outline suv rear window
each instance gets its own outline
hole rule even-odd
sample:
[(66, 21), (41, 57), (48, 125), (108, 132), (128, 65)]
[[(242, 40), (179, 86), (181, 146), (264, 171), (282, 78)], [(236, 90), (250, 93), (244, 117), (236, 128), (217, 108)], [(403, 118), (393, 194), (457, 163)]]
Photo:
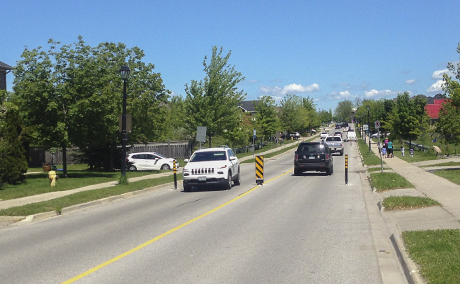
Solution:
[(341, 141), (341, 138), (339, 137), (333, 136), (335, 137), (328, 137), (327, 136), (326, 141)]
[(308, 153), (309, 152), (313, 153), (322, 152), (323, 148), (324, 150), (324, 145), (318, 144), (300, 144), (298, 150), (300, 152), (304, 152)]

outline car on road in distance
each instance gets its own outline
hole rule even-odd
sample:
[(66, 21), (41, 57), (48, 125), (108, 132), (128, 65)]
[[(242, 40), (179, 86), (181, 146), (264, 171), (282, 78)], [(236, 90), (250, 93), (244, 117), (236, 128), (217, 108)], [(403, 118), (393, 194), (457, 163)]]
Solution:
[(321, 139), (324, 139), (329, 136), (328, 132), (322, 132), (320, 135)]
[(327, 137), (325, 141), (325, 142), (329, 147), (330, 148), (332, 153), (338, 153), (342, 156), (344, 153), (343, 142), (341, 137), (339, 136), (334, 136), (332, 137)]
[(238, 159), (231, 148), (225, 146), (220, 147), (200, 149), (193, 153), (190, 159), (183, 160), (187, 163), (183, 168), (183, 188), (185, 192), (190, 191), (193, 186), (217, 185), (229, 190), (232, 186), (232, 181), (234, 185), (240, 185), (240, 164)]
[(325, 172), (330, 176), (333, 172), (333, 157), (330, 149), (327, 144), (322, 141), (320, 142), (301, 142), (295, 152), (294, 165), (294, 175), (299, 175), (306, 171), (314, 171)]
[(335, 131), (333, 136), (337, 136), (342, 137), (342, 132), (340, 131)]
[[(142, 170), (169, 170), (173, 169), (175, 159), (166, 157), (158, 153), (154, 152), (141, 152), (137, 153), (129, 153), (126, 159), (127, 169), (131, 171)], [(176, 160), (176, 166), (178, 169), (179, 165)]]
[(345, 141), (357, 141), (357, 139), (356, 132), (352, 131), (348, 131), (350, 132), (346, 132), (346, 136)]

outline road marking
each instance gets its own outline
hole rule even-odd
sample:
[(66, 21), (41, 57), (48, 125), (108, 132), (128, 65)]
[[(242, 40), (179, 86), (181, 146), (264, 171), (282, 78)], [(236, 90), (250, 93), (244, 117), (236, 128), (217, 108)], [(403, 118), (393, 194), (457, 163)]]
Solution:
[[(245, 196), (261, 186), (257, 185), (244, 193), (225, 203), (207, 212), (184, 223), (156, 237), (138, 246), (115, 257), (93, 268), (62, 283), (63, 284), (67, 284), (72, 283), (101, 269), (135, 252), (140, 250), (145, 247), (163, 238), (184, 227), (206, 216), (211, 214)], [(271, 179), (267, 181), (267, 183), (272, 181), (285, 175), (292, 171), (292, 169)]]

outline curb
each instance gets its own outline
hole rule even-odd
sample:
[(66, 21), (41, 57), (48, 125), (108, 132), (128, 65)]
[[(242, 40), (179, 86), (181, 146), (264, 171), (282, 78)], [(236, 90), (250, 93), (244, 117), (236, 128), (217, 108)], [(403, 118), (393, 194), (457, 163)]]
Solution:
[[(400, 264), (406, 279), (410, 284), (419, 284), (426, 283), (421, 276), (414, 262), (410, 258), (407, 254), (406, 251), (403, 240), (401, 238), (399, 233), (396, 237), (394, 232), (397, 231), (397, 227), (392, 229), (389, 227), (391, 235), (390, 238), (391, 243), (397, 255), (398, 260)], [(383, 201), (379, 193), (379, 200), (377, 204), (380, 214), (384, 220), (388, 220), (384, 215), (384, 210)], [(372, 185), (370, 174), (366, 168), (366, 175), (371, 189), (374, 195), (378, 194), (376, 190)], [(360, 154), (361, 159), (364, 167), (369, 168), (364, 165), (364, 161), (362, 155)]]

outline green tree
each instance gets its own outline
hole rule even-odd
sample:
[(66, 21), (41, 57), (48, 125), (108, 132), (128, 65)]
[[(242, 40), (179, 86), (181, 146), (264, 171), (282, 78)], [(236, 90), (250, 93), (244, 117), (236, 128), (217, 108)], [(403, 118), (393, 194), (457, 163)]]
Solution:
[(344, 100), (344, 101), (339, 102), (334, 112), (335, 117), (340, 121), (350, 121), (351, 116), (353, 111), (353, 105), (352, 101), (348, 100)]
[(280, 123), (277, 110), (276, 109), (275, 100), (270, 96), (262, 96), (255, 104), (255, 124), (257, 131), (257, 133), (261, 133), (263, 137), (270, 137), (280, 130)]
[(24, 174), (27, 172), (28, 166), (23, 145), (23, 141), (21, 140), (22, 128), (21, 118), (20, 117), (18, 108), (15, 105), (4, 103), (0, 109), (0, 183), (7, 183), (14, 184), (24, 179)]
[(196, 132), (197, 126), (206, 126), (208, 139), (210, 148), (212, 145), (212, 137), (226, 133), (232, 133), (240, 128), (242, 122), (241, 113), (238, 109), (238, 104), (245, 98), (246, 94), (242, 91), (238, 91), (236, 85), (244, 80), (244, 78), (241, 73), (236, 71), (234, 66), (230, 66), (228, 62), (231, 54), (230, 50), (225, 57), (222, 54), (223, 48), (221, 47), (219, 51), (215, 45), (212, 49), (212, 55), (209, 63), (207, 63), (207, 57), (204, 58), (203, 64), (206, 75), (203, 81), (199, 81), (192, 80), (189, 87), (186, 83), (185, 93), (186, 91), (185, 108), (187, 116), (185, 121), (189, 129), (192, 133)]
[(403, 94), (398, 94), (395, 105), (393, 111), (390, 116), (390, 120), (392, 127), (392, 131), (391, 136), (403, 139), (407, 139), (410, 141), (414, 140), (424, 132), (422, 130), (425, 126), (426, 118), (426, 114), (423, 109), (426, 104), (426, 101), (415, 99), (411, 100), (408, 93), (406, 92)]
[(290, 94), (286, 94), (281, 102), (281, 109), (280, 118), (284, 129), (290, 133), (297, 131), (303, 131), (308, 128), (309, 122), (309, 118), (307, 109), (303, 107), (303, 102), (302, 98), (296, 95)]
[[(443, 78), (444, 82), (443, 89), (448, 99), (444, 102), (439, 114), (439, 119), (436, 125), (437, 130), (443, 135), (446, 140), (446, 144), (449, 143), (453, 143), (457, 146), (460, 142), (460, 81), (460, 62), (455, 65), (452, 63), (448, 63), (448, 69), (454, 74), (454, 78), (445, 74), (444, 74)], [(457, 48), (457, 53), (460, 53), (460, 42)]]
[[(26, 125), (35, 128), (34, 143), (48, 149), (52, 147), (62, 147), (64, 154), (68, 146), (75, 145), (87, 153), (103, 152), (102, 162), (96, 163), (91, 162), (90, 166), (100, 165), (112, 170), (114, 153), (120, 137), (118, 130), (118, 117), (122, 110), (122, 81), (119, 77), (119, 68), (127, 63), (131, 70), (131, 75), (128, 81), (128, 113), (133, 113), (133, 130), (130, 136), (132, 141), (147, 141), (154, 138), (158, 139), (168, 126), (163, 114), (169, 94), (164, 88), (160, 75), (153, 72), (154, 65), (142, 63), (143, 51), (136, 47), (129, 49), (122, 43), (102, 43), (95, 47), (87, 46), (80, 35), (76, 43), (69, 45), (62, 45), (58, 42), (49, 39), (50, 49), (44, 52), (41, 47), (30, 50), (26, 48), (14, 71), (15, 75), (15, 98), (24, 114)], [(64, 160), (64, 175), (66, 175), (66, 164)]]
[(320, 126), (321, 123), (318, 114), (316, 110), (316, 104), (315, 104), (313, 99), (308, 96), (306, 97), (308, 98), (303, 98), (302, 101), (302, 106), (307, 110), (308, 116), (308, 132), (311, 132), (311, 129), (315, 128)]

